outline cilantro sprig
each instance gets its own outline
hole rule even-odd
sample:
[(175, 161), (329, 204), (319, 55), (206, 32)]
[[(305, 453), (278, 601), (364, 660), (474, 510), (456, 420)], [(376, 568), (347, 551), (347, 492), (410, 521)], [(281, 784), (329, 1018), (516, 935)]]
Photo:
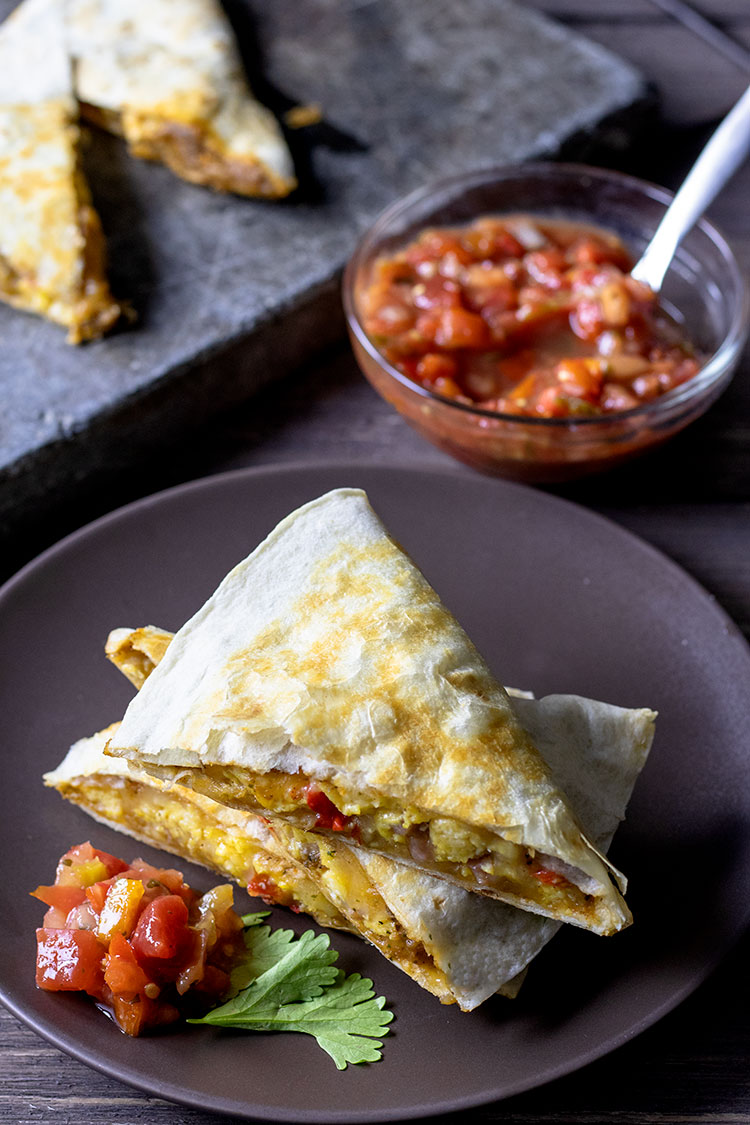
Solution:
[(260, 1031), (296, 1031), (314, 1036), (321, 1048), (330, 1055), (338, 1069), (345, 1069), (348, 1063), (374, 1062), (381, 1058), (382, 1040), (394, 1015), (385, 1007), (385, 998), (375, 996), (371, 981), (356, 974), (347, 975), (335, 965), (339, 955), (330, 948), (329, 936), (305, 930), (297, 939), (291, 930), (272, 930), (261, 923), (266, 913), (244, 915), (246, 953), (235, 966), (231, 975), (231, 998), (200, 1019), (192, 1019), (190, 1023)]

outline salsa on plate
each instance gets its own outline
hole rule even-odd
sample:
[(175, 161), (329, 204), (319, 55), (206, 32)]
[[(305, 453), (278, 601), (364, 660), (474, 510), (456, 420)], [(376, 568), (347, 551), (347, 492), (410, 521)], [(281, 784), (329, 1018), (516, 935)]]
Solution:
[(443, 396), (489, 410), (530, 417), (559, 418), (608, 414), (630, 410), (663, 394), (698, 374), (701, 359), (681, 329), (662, 309), (652, 289), (630, 277), (631, 259), (621, 240), (610, 231), (580, 223), (515, 215), (499, 218), (488, 216), (462, 227), (427, 229), (393, 255), (378, 257), (357, 298), (365, 333), (385, 359), (405, 376)]
[(125, 1033), (135, 1036), (149, 1028), (174, 1021), (186, 1014), (187, 994), (205, 1008), (225, 995), (230, 983), (229, 971), (242, 947), (242, 921), (233, 908), (233, 888), (226, 883), (201, 895), (189, 887), (178, 870), (156, 868), (138, 858), (131, 865), (85, 842), (69, 849), (58, 863), (54, 885), (38, 887), (32, 894), (48, 906), (41, 929), (37, 929), (36, 984), (48, 991), (82, 991), (91, 996)]

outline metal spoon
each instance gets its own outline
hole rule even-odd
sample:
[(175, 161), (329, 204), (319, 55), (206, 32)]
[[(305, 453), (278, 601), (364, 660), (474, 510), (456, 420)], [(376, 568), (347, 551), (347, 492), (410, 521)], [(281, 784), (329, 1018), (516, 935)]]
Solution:
[(743, 162), (750, 151), (750, 89), (749, 87), (708, 141), (670, 205), (641, 257), (630, 273), (637, 280), (645, 283), (657, 293), (660, 289), (675, 252), (683, 237), (693, 226), (723, 186)]

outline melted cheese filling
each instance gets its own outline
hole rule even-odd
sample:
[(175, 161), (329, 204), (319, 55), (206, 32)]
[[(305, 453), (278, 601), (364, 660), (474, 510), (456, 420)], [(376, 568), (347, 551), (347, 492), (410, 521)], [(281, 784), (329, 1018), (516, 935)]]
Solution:
[(376, 802), (370, 796), (346, 797), (330, 782), (314, 783), (341, 816), (338, 822), (328, 822), (307, 804), (311, 780), (301, 773), (289, 774), (278, 770), (259, 775), (236, 766), (206, 765), (199, 771), (186, 771), (178, 776), (196, 791), (224, 805), (250, 811), (271, 811), (293, 826), (309, 832), (352, 839), (373, 850), (397, 860), (416, 863), (424, 869), (448, 877), (472, 891), (536, 906), (544, 913), (585, 915), (595, 909), (593, 898), (570, 878), (586, 879), (584, 874), (554, 861), (547, 867), (543, 856), (526, 847), (448, 817), (433, 817), (418, 808), (401, 809)]

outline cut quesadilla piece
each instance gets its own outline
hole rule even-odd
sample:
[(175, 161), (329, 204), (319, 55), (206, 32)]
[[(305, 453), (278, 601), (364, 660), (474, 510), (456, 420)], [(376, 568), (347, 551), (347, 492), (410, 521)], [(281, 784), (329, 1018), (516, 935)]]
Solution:
[[(73, 745), (59, 768), (45, 775), (45, 783), (105, 825), (232, 879), (269, 904), (276, 904), (309, 914), (318, 924), (361, 935), (421, 986), (445, 1003), (462, 1002), (463, 994), (453, 990), (449, 975), (419, 941), (411, 939), (350, 848), (338, 841), (322, 848), (323, 862), (312, 860), (319, 852), (320, 840), (311, 834), (295, 833), (295, 852), (306, 857), (306, 867), (292, 860), (282, 824), (276, 834), (273, 819), (228, 808), (174, 782), (166, 783), (139, 769), (134, 763), (103, 754), (104, 747), (117, 724)], [(325, 889), (335, 885), (338, 899), (343, 888), (346, 910), (341, 912)], [(502, 980), (489, 993), (504, 990)], [(485, 900), (490, 908), (502, 905)]]
[(70, 63), (66, 52), (62, 8), (56, 0), (25, 0), (0, 26), (0, 298), (14, 307), (41, 315), (68, 328), (68, 341), (75, 344), (101, 336), (118, 320), (123, 309), (111, 296), (106, 278), (104, 238), (79, 162), (78, 108), (73, 94)]
[[(469, 1011), (493, 994), (515, 995), (527, 966), (561, 924), (462, 890), (434, 877), (335, 839), (326, 841), (271, 817), (258, 817), (226, 808), (176, 783), (167, 784), (127, 762), (102, 754), (113, 727), (93, 737), (75, 744), (57, 770), (45, 776), (45, 782), (107, 824), (233, 878), (266, 899), (306, 910), (323, 924), (356, 932), (445, 1004), (455, 1002)], [(596, 844), (606, 849), (621, 818), (652, 741), (654, 716), (649, 710), (627, 710), (568, 695), (537, 700), (512, 698), (512, 706), (542, 748), (546, 760), (570, 794)], [(107, 642), (108, 657), (140, 688), (172, 639), (170, 633), (150, 627), (137, 630), (114, 630)]]
[(139, 691), (150, 674), (163, 658), (174, 636), (171, 632), (152, 626), (146, 626), (137, 629), (123, 628), (114, 629), (108, 635), (105, 646), (105, 655)]
[(133, 155), (164, 163), (181, 178), (219, 190), (250, 196), (284, 197), (296, 187), (292, 159), (275, 116), (256, 100), (249, 89), (233, 33), (218, 0), (66, 0), (69, 44), (74, 62), (76, 89), (84, 117), (124, 137)]
[(423, 576), (389, 536), (361, 491), (341, 488), (307, 504), (284, 520), (248, 558), (234, 568), (199, 612), (176, 635), (165, 656), (129, 706), (108, 750), (231, 807), (275, 815), (291, 826), (352, 843), (501, 901), (608, 935), (629, 924), (632, 918), (616, 884), (625, 882), (584, 835), (564, 795), (527, 732), (517, 720), (507, 694)]
[(206, 867), (232, 879), (253, 893), (310, 915), (322, 925), (354, 931), (353, 927), (322, 893), (311, 878), (281, 851), (264, 818), (221, 806), (179, 785), (169, 786), (132, 767), (127, 761), (104, 756), (104, 747), (117, 727), (116, 723), (94, 735), (75, 742), (59, 767), (44, 776), (44, 781), (101, 822), (144, 842)]

